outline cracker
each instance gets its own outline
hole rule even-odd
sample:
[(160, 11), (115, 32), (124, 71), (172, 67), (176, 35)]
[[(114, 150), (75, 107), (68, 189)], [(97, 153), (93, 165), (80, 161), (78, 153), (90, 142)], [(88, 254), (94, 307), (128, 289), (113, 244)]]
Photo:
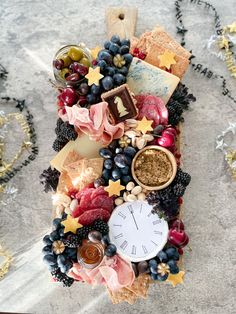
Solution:
[(132, 305), (133, 304), (134, 304), (137, 298), (137, 295), (131, 291), (126, 288), (123, 288), (116, 291), (114, 291), (110, 290), (107, 286), (108, 293), (113, 304), (117, 304), (125, 301)]
[(138, 276), (133, 283), (132, 286), (126, 288), (136, 294), (137, 297), (146, 299), (147, 297), (147, 293), (149, 288), (150, 280), (150, 275), (146, 274), (142, 274)]

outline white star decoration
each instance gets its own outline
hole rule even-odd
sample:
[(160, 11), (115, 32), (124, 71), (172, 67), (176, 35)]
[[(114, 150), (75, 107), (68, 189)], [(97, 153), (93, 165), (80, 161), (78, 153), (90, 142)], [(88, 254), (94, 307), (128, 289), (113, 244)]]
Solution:
[(222, 137), (221, 140), (218, 140), (217, 138), (216, 142), (217, 146), (216, 144), (216, 149), (218, 149), (222, 151), (224, 151), (224, 148), (228, 146), (228, 145), (224, 143), (224, 139)]

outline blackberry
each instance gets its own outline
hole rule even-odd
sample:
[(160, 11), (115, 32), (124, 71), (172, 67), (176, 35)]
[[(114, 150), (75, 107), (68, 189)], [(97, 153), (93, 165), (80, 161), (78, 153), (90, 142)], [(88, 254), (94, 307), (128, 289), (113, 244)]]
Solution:
[(57, 138), (54, 142), (52, 146), (53, 149), (58, 152), (65, 146), (67, 142), (61, 141)]
[(99, 231), (103, 236), (109, 233), (109, 228), (107, 223), (100, 219), (97, 219), (93, 224), (92, 226), (94, 230)]
[(180, 183), (186, 187), (188, 184), (189, 186), (190, 180), (191, 182), (191, 177), (188, 173), (184, 172), (183, 172), (179, 167), (176, 175), (175, 180), (176, 183)]
[(77, 248), (80, 244), (81, 246), (81, 240), (79, 236), (74, 234), (73, 235), (69, 235), (66, 240), (63, 240), (64, 245), (70, 248)]
[(160, 199), (159, 195), (157, 191), (153, 191), (151, 192), (147, 195), (146, 199), (150, 205), (153, 205), (157, 203)]
[(64, 124), (60, 126), (60, 136), (61, 136), (68, 140), (68, 141), (73, 140), (75, 140), (77, 137), (78, 136), (76, 131), (75, 130), (73, 125), (69, 125), (69, 123), (64, 123)]
[(59, 268), (58, 268), (50, 273), (52, 274), (52, 275), (55, 280), (59, 282), (62, 282), (64, 287), (69, 287), (73, 284), (74, 280), (74, 279), (69, 277), (65, 274), (61, 272)]
[(184, 194), (186, 188), (181, 183), (177, 183), (173, 188), (173, 192), (175, 196), (180, 197), (182, 197)]
[(93, 230), (92, 226), (85, 226), (83, 227), (78, 229), (76, 233), (77, 233), (77, 234), (81, 240), (84, 239), (86, 239), (88, 237), (88, 233)]
[(62, 119), (60, 117), (57, 121), (56, 125), (59, 129), (60, 127), (63, 123), (64, 123)]
[(173, 194), (171, 186), (168, 187), (160, 191), (159, 190), (159, 194), (158, 192), (160, 198), (162, 201), (169, 200), (172, 196)]
[(58, 184), (60, 173), (60, 172), (55, 169), (52, 169), (50, 166), (48, 169), (44, 170), (40, 176), (40, 183), (44, 185), (44, 190), (46, 193), (50, 191), (56, 191), (56, 189)]

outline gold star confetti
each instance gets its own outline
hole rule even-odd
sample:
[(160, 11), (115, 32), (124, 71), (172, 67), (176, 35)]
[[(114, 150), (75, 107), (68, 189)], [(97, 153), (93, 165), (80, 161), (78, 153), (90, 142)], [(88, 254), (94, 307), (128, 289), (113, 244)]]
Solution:
[(96, 59), (99, 52), (102, 48), (99, 46), (94, 47), (96, 48), (91, 49), (91, 52), (93, 59)]
[(136, 130), (140, 131), (144, 134), (145, 134), (149, 131), (152, 131), (153, 129), (151, 125), (152, 125), (153, 121), (154, 120), (147, 120), (145, 116), (144, 116), (141, 121), (138, 121), (138, 126), (137, 124)]
[(164, 54), (159, 56), (160, 63), (159, 65), (160, 67), (164, 67), (168, 69), (169, 70), (171, 66), (171, 65), (176, 64), (175, 58), (174, 60), (175, 55), (174, 53), (169, 51), (165, 51)]
[(228, 26), (230, 30), (230, 32), (236, 32), (236, 22), (232, 23), (234, 24), (228, 25)]
[(221, 49), (224, 48), (228, 48), (229, 47), (229, 43), (226, 37), (224, 35), (219, 41), (219, 46)]
[(169, 275), (166, 281), (171, 283), (173, 286), (174, 287), (178, 284), (182, 284), (183, 282), (183, 277), (185, 274), (185, 272), (183, 271), (181, 271), (177, 274), (169, 274)]
[(71, 232), (75, 234), (77, 229), (82, 228), (80, 227), (84, 227), (79, 223), (78, 222), (78, 218), (74, 218), (70, 215), (67, 215), (67, 216), (66, 220), (62, 221), (61, 224), (65, 226), (64, 233)]
[(109, 197), (113, 196), (114, 195), (120, 196), (120, 191), (124, 190), (126, 188), (120, 184), (120, 180), (115, 181), (109, 180), (109, 185), (103, 189), (109, 193)]
[(94, 84), (98, 86), (99, 86), (99, 80), (103, 78), (104, 77), (100, 72), (100, 67), (98, 67), (94, 68), (94, 69), (90, 67), (89, 70), (88, 74), (84, 77), (88, 79), (88, 85), (90, 86)]

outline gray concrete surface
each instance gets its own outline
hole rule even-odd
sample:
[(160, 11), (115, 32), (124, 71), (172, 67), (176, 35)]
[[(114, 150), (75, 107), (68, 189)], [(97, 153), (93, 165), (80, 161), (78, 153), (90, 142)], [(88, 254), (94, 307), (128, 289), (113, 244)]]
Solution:
[[(141, 0), (117, 1), (60, 0), (56, 1), (42, 0), (1, 0), (0, 9), (0, 61), (9, 70), (9, 77), (2, 93), (26, 99), (34, 115), (40, 151), (38, 158), (12, 181), (19, 190), (17, 197), (8, 207), (1, 205), (0, 218), (0, 242), (14, 254), (14, 263), (9, 273), (0, 283), (0, 311), (8, 311), (45, 314), (106, 313), (130, 313), (227, 314), (236, 313), (235, 267), (236, 263), (235, 239), (236, 240), (235, 184), (225, 174), (223, 164), (223, 156), (214, 149), (214, 141), (217, 134), (228, 125), (228, 121), (236, 121), (235, 106), (222, 96), (218, 82), (200, 79), (190, 69), (184, 79), (197, 98), (191, 110), (184, 115), (186, 119), (183, 137), (184, 168), (192, 174), (192, 182), (185, 195), (185, 224), (191, 240), (192, 253), (186, 250), (185, 259), (186, 276), (184, 285), (174, 288), (164, 284), (151, 286), (147, 301), (139, 301), (132, 307), (126, 304), (112, 305), (103, 288), (92, 289), (88, 285), (74, 284), (71, 288), (66, 289), (51, 283), (47, 270), (41, 260), (42, 236), (49, 230), (51, 221), (51, 204), (50, 195), (44, 194), (37, 178), (54, 154), (51, 147), (54, 136), (54, 127), (56, 120), (56, 94), (48, 83), (48, 79), (51, 75), (51, 61), (56, 50), (62, 45), (84, 41), (90, 47), (103, 42), (105, 38), (104, 10), (107, 5), (137, 5), (139, 9), (137, 28), (137, 35), (159, 23), (167, 28), (175, 36), (174, 1), (145, 1)], [(186, 25), (190, 30), (187, 34), (188, 46), (199, 56), (199, 60), (207, 64), (217, 72), (222, 73), (229, 77), (222, 62), (208, 54), (204, 47), (205, 42), (213, 32), (213, 18), (209, 18), (204, 10), (188, 5), (186, 0)], [(224, 24), (234, 22), (236, 10), (234, 0), (212, 1), (217, 8)], [(229, 78), (231, 87), (234, 91), (236, 81)]]

